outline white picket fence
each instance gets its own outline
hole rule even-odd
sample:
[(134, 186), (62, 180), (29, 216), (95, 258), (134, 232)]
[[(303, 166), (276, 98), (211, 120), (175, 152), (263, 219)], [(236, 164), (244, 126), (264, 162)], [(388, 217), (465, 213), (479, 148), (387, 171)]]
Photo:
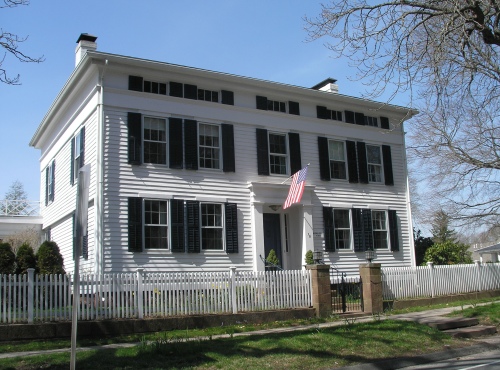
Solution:
[[(277, 309), (288, 309), (312, 306), (311, 278), (310, 271), (269, 271), (263, 272), (241, 271), (232, 268), (228, 271), (207, 273), (201, 272), (144, 273), (140, 268), (136, 273), (126, 273), (80, 276), (80, 291), (79, 320), (119, 319), (204, 314), (231, 313)], [(24, 275), (0, 275), (0, 323), (11, 323), (45, 321), (62, 321), (71, 320), (73, 283), (71, 275), (35, 275), (33, 270)]]
[(500, 289), (500, 263), (492, 264), (481, 264), (477, 261), (475, 264), (453, 265), (440, 265), (434, 266), (431, 262), (427, 266), (407, 267), (382, 268), (382, 288), (384, 300), (397, 300), (426, 297), (433, 297), (475, 292)]

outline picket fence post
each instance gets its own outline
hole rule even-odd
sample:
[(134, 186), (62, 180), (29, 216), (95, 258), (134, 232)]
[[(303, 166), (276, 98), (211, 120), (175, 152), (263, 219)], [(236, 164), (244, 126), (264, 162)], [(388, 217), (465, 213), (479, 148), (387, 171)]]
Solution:
[(477, 270), (476, 269), (477, 273), (478, 287), (478, 291), (482, 291), (482, 283), (481, 264), (479, 260), (475, 260), (474, 262), (476, 266)]
[(236, 288), (236, 268), (235, 266), (231, 266), (230, 268), (229, 266), (230, 272), (230, 291), (231, 297), (232, 313), (237, 315), (238, 311), (237, 303)]
[(433, 262), (427, 262), (427, 266), (429, 267), (429, 271), (431, 287), (431, 298), (433, 298), (435, 297), (435, 293), (434, 276), (434, 267)]
[(29, 268), (27, 269), (28, 275), (28, 293), (27, 291), (28, 297), (27, 307), (28, 311), (28, 323), (33, 323), (34, 319), (34, 275), (35, 269), (33, 268)]
[(139, 268), (135, 271), (137, 271), (137, 300), (138, 317), (139, 319), (143, 319), (144, 315), (144, 309), (143, 304), (144, 306), (143, 292), (144, 288), (143, 287), (143, 273), (144, 269), (143, 268)]

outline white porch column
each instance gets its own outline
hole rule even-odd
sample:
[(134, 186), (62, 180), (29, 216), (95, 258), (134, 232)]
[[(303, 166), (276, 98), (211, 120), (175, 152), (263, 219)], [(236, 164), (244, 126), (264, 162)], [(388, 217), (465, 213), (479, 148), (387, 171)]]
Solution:
[(254, 202), (252, 211), (252, 232), (254, 236), (253, 240), (254, 246), (253, 244), (254, 255), (253, 253), (254, 262), (253, 267), (255, 271), (265, 271), (265, 265), (260, 256), (266, 258), (265, 254), (264, 243), (263, 220), (263, 204)]
[(308, 250), (314, 251), (313, 226), (312, 211), (313, 207), (310, 203), (309, 205), (303, 205), (302, 210), (303, 210), (302, 235), (302, 240), (301, 261), (301, 265), (305, 263), (304, 261), (305, 255)]

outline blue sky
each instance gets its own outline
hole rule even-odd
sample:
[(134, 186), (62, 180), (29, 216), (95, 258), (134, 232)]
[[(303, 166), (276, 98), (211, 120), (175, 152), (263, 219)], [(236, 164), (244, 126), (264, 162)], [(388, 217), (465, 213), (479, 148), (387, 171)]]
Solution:
[(364, 86), (349, 79), (355, 77), (356, 70), (348, 67), (348, 61), (332, 59), (330, 51), (324, 46), (326, 39), (307, 43), (304, 16), (314, 17), (321, 11), (320, 0), (211, 0), (144, 0), (140, 1), (118, 0), (31, 0), (31, 5), (8, 9), (0, 9), (0, 26), (4, 32), (10, 32), (29, 38), (19, 46), (24, 53), (33, 57), (44, 56), (45, 60), (42, 64), (21, 63), (7, 55), (3, 66), (11, 76), (20, 73), (22, 86), (0, 85), (0, 136), (3, 140), (0, 146), (0, 200), (15, 180), (22, 182), (30, 200), (39, 200), (39, 151), (28, 146), (32, 136), (52, 103), (74, 68), (76, 40), (81, 33), (88, 33), (96, 36), (99, 51), (150, 59), (301, 86), (310, 87), (328, 77), (337, 78), (340, 93), (359, 97), (364, 91)]

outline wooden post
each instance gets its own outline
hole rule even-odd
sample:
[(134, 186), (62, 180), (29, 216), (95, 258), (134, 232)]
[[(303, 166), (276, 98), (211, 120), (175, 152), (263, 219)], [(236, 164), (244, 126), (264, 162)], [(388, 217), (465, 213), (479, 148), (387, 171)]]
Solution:
[(327, 317), (331, 315), (332, 311), (332, 305), (330, 275), (330, 265), (306, 265), (306, 269), (311, 271), (312, 289), (312, 304), (316, 311), (316, 317)]
[(382, 289), (381, 268), (381, 264), (377, 263), (367, 263), (359, 266), (360, 273), (360, 277), (362, 281), (364, 312), (371, 313), (373, 314), (383, 312), (383, 298)]
[(231, 266), (230, 268), (229, 266), (230, 272), (230, 279), (231, 287), (230, 285), (231, 291), (231, 298), (232, 312), (233, 314), (237, 314), (238, 310), (237, 304), (236, 287), (236, 278), (235, 276), (236, 272), (236, 268), (235, 266)]
[(27, 269), (28, 281), (28, 293), (27, 291), (28, 297), (28, 323), (33, 323), (34, 319), (34, 275), (35, 269), (33, 268), (29, 268)]

